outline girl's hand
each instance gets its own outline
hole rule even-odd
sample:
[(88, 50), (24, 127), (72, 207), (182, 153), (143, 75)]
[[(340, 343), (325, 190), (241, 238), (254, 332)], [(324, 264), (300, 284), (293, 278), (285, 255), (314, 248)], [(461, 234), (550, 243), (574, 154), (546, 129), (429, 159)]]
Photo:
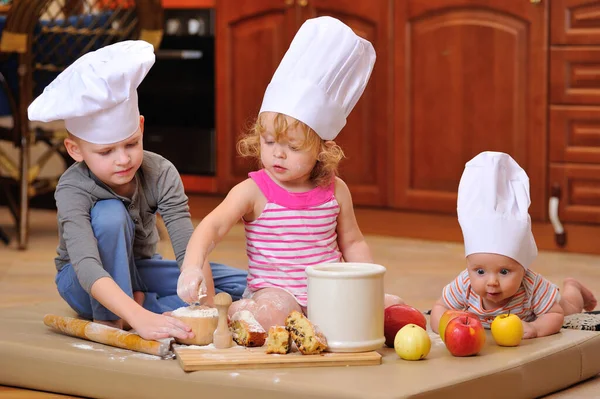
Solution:
[(537, 330), (533, 324), (528, 322), (522, 321), (523, 327), (524, 328), (523, 339), (537, 338)]
[(192, 304), (200, 301), (200, 296), (207, 296), (207, 291), (206, 284), (204, 284), (204, 276), (200, 267), (188, 266), (190, 267), (183, 268), (178, 279), (177, 289), (177, 293), (180, 298), (187, 303)]
[(154, 340), (172, 337), (183, 339), (189, 339), (194, 337), (194, 334), (189, 326), (174, 317), (157, 314), (144, 309), (130, 324), (143, 339)]

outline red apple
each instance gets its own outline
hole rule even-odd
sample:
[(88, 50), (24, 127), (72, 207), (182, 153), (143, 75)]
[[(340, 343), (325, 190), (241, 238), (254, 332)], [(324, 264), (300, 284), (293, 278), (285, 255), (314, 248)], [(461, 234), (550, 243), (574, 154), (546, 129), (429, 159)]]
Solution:
[(386, 308), (384, 314), (384, 334), (386, 339), (385, 344), (389, 347), (394, 348), (394, 340), (398, 331), (407, 324), (415, 324), (426, 330), (427, 321), (424, 315), (418, 310), (410, 306), (402, 304), (398, 304), (396, 305), (392, 305)]
[(459, 357), (475, 355), (483, 348), (485, 341), (485, 330), (477, 316), (473, 315), (459, 316), (450, 320), (445, 330), (445, 344), (452, 355)]
[(449, 321), (458, 316), (468, 316), (469, 312), (463, 310), (455, 309), (449, 309), (444, 312), (440, 318), (438, 326), (438, 332), (440, 337), (444, 342), (444, 334)]

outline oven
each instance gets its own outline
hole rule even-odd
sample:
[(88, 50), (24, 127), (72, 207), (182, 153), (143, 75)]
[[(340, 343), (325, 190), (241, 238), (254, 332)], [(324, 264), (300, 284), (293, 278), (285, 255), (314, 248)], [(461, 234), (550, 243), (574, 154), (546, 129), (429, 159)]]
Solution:
[(144, 148), (162, 155), (173, 163), (181, 175), (194, 175), (215, 176), (215, 104), (214, 9), (165, 9), (165, 19), (164, 34), (160, 47), (156, 52), (156, 62), (138, 89), (140, 113), (145, 117)]

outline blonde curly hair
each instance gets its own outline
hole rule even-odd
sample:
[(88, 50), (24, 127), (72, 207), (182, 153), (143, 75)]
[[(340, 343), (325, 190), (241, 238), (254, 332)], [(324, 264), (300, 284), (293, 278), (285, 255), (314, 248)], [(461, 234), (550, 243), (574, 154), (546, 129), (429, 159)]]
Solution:
[[(304, 140), (299, 146), (299, 151), (308, 151), (316, 153), (317, 161), (310, 174), (310, 180), (317, 186), (325, 187), (330, 185), (337, 174), (339, 162), (345, 157), (343, 151), (334, 141), (326, 141), (320, 138), (314, 130), (302, 122), (280, 113), (275, 113), (273, 120), (273, 133), (277, 142), (287, 137), (287, 130), (299, 126), (304, 134)], [(242, 135), (237, 144), (237, 151), (241, 156), (255, 158), (261, 167), (260, 138), (267, 130), (265, 126), (264, 113), (261, 113), (252, 126), (248, 129), (247, 133)], [(290, 119), (291, 123), (287, 121)]]

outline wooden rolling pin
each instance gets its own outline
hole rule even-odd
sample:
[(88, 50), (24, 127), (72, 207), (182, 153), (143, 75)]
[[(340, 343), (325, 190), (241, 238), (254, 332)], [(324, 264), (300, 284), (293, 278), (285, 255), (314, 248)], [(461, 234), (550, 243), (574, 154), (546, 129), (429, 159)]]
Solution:
[(158, 356), (162, 357), (166, 357), (172, 354), (169, 342), (162, 342), (142, 339), (139, 335), (101, 324), (79, 319), (68, 317), (48, 314), (44, 316), (44, 324), (61, 332), (68, 335), (92, 341), (107, 345)]

